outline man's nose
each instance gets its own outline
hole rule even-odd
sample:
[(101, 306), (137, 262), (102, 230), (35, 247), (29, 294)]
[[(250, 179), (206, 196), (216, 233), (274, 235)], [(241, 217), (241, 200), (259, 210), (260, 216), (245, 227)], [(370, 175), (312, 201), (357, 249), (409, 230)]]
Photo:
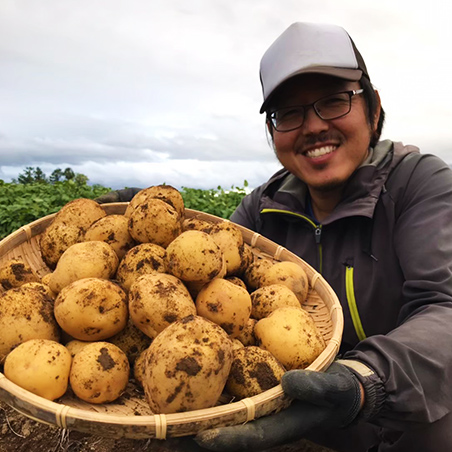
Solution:
[(328, 122), (319, 117), (314, 108), (311, 106), (305, 110), (304, 119), (302, 127), (303, 134), (309, 134), (318, 133), (327, 130), (329, 127)]

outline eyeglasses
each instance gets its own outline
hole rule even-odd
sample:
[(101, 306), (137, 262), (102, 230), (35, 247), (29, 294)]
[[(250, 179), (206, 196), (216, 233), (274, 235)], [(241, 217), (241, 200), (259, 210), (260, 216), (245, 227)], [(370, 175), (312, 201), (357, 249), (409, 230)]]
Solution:
[(313, 103), (305, 105), (287, 107), (270, 112), (267, 116), (275, 130), (279, 132), (288, 132), (300, 128), (303, 124), (306, 111), (312, 106), (317, 115), (324, 120), (333, 120), (347, 115), (351, 110), (351, 100), (353, 96), (363, 93), (363, 89), (353, 90), (336, 93), (319, 99)]

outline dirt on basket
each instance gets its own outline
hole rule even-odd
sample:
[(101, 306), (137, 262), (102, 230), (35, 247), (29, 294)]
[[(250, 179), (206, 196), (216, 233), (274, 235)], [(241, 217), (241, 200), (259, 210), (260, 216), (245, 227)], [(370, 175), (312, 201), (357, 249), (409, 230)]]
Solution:
[[(142, 452), (201, 452), (206, 450), (198, 447), (194, 442), (187, 438), (175, 438), (165, 441), (150, 439), (137, 440), (129, 439), (113, 439), (90, 435), (74, 431), (65, 430), (38, 422), (22, 415), (4, 403), (0, 402), (0, 452)], [(290, 444), (266, 450), (269, 452), (335, 452), (316, 445), (310, 442), (302, 440)]]

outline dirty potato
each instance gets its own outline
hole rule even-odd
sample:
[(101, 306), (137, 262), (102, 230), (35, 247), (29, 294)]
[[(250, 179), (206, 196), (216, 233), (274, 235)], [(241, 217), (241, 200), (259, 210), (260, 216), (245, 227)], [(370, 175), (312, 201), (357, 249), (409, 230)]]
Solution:
[(92, 241), (74, 244), (65, 251), (58, 262), (56, 269), (51, 275), (49, 282), (49, 287), (53, 292), (58, 293), (66, 286), (75, 281), (86, 278), (99, 278), (110, 279), (115, 274), (119, 261), (117, 255), (111, 246), (104, 242), (100, 241)]
[(261, 319), (268, 316), (277, 308), (287, 306), (291, 306), (300, 308), (301, 306), (299, 301), (295, 294), (286, 286), (282, 284), (273, 284), (259, 288), (251, 293), (252, 309), (251, 316), (256, 319)]
[(40, 278), (34, 273), (31, 267), (28, 263), (21, 259), (12, 258), (0, 264), (0, 283), (6, 291), (7, 290), (19, 287), (24, 284), (30, 282), (39, 282)]
[(129, 233), (128, 224), (128, 219), (122, 215), (107, 215), (93, 223), (86, 232), (84, 237), (84, 241), (103, 241), (109, 244), (114, 250), (118, 256), (119, 260), (121, 260), (127, 252), (136, 245), (136, 243)]
[(75, 339), (73, 339), (66, 343), (65, 346), (70, 353), (72, 358), (81, 350), (87, 345), (92, 343), (96, 341), (82, 341)]
[(74, 338), (83, 341), (97, 341), (107, 339), (120, 332), (126, 325), (128, 316), (127, 297), (124, 291), (116, 284), (108, 280), (97, 278), (86, 278), (75, 281), (63, 288), (55, 301), (54, 311), (56, 320), (63, 330)]
[(282, 376), (285, 372), (284, 366), (268, 351), (256, 346), (248, 346), (234, 350), (232, 366), (226, 385), (226, 391), (235, 398), (240, 399), (255, 396), (276, 386), (280, 383)]
[(310, 314), (300, 307), (283, 307), (275, 310), (266, 318), (259, 320), (254, 329), (255, 335), (261, 347), (271, 352), (283, 365), (288, 370), (300, 368), (301, 369), (308, 367), (320, 354), (325, 348), (325, 342)]
[(295, 263), (287, 261), (277, 262), (265, 271), (260, 279), (259, 287), (267, 286), (273, 284), (282, 284), (287, 286), (297, 297), (301, 304), (306, 300), (309, 288), (309, 283), (307, 275), (303, 268), (299, 265)]
[(129, 360), (129, 363), (132, 365), (142, 351), (148, 348), (151, 342), (150, 338), (135, 326), (134, 322), (129, 318), (125, 328), (115, 335), (109, 338), (107, 341), (119, 347), (126, 355)]
[(219, 274), (223, 267), (224, 261), (224, 257), (220, 248), (210, 235), (204, 232), (192, 230), (181, 233), (167, 248), (166, 263), (168, 272), (185, 282), (195, 282), (204, 283), (213, 279)]
[(209, 232), (210, 235), (215, 241), (222, 251), (226, 261), (227, 269), (227, 276), (231, 276), (240, 273), (243, 267), (242, 256), (244, 245), (243, 237), (240, 229), (233, 223), (228, 221), (224, 221), (214, 225)]
[(33, 288), (20, 288), (11, 289), (0, 294), (0, 365), (4, 360), (6, 355), (18, 345), (30, 339), (47, 339), (59, 342), (60, 336), (60, 329), (54, 317), (52, 300), (45, 294)]
[(95, 221), (107, 215), (106, 213), (98, 203), (89, 199), (81, 198), (67, 203), (56, 215), (53, 220), (40, 237), (40, 251), (43, 260), (50, 269), (54, 269), (59, 259), (68, 248), (76, 243), (82, 242), (86, 231)]
[(57, 294), (56, 294), (52, 291), (48, 285), (41, 282), (30, 282), (22, 285), (21, 287), (26, 287), (33, 288), (40, 291), (46, 295), (53, 301), (56, 299)]
[(247, 322), (244, 328), (237, 337), (237, 338), (243, 345), (247, 346), (256, 345), (256, 339), (254, 333), (254, 328), (257, 322), (257, 320), (253, 318), (250, 318)]
[(162, 331), (172, 323), (187, 316), (196, 314), (196, 308), (192, 298), (182, 281), (172, 275), (161, 273), (156, 273), (141, 276), (132, 285), (129, 292), (129, 308), (130, 316), (134, 324), (144, 333), (151, 338), (155, 338), (157, 334)]
[(73, 391), (78, 398), (87, 402), (95, 404), (99, 404), (111, 402), (120, 397), (127, 387), (130, 372), (130, 368), (128, 360), (124, 352), (116, 346), (107, 342), (96, 342), (87, 345), (74, 356), (70, 373), (70, 384)]
[(260, 285), (260, 281), (265, 271), (270, 268), (274, 263), (268, 259), (264, 258), (260, 258), (251, 263), (244, 272), (243, 279), (246, 284), (248, 288), (251, 292), (257, 289)]
[(206, 220), (194, 217), (192, 218), (185, 218), (182, 223), (182, 231), (194, 230), (198, 230), (204, 232), (209, 233), (214, 224)]
[(4, 373), (7, 378), (21, 387), (35, 394), (50, 400), (54, 400), (64, 395), (67, 389), (72, 359), (70, 352), (63, 345), (51, 340), (39, 339), (31, 339), (21, 344), (7, 355), (4, 366)]
[(136, 246), (129, 250), (121, 261), (117, 269), (116, 278), (121, 287), (127, 291), (129, 290), (133, 282), (139, 277), (143, 275), (157, 272), (162, 273), (166, 273), (166, 263), (165, 265), (166, 250), (159, 245), (149, 243), (145, 243)]
[(237, 337), (245, 327), (250, 317), (251, 309), (251, 298), (248, 292), (243, 288), (224, 279), (218, 278), (206, 284), (201, 290), (196, 298), (196, 307), (198, 315), (208, 319), (222, 327), (227, 333), (233, 337)]
[(157, 414), (162, 413), (173, 413), (208, 408), (214, 406), (218, 400), (224, 388), (230, 369), (232, 361), (232, 344), (226, 332), (217, 325), (199, 316), (188, 316), (181, 320), (174, 322), (158, 335), (149, 348), (145, 355), (143, 383), (146, 397), (152, 411)]
[(185, 209), (182, 196), (178, 190), (169, 185), (159, 185), (146, 188), (137, 193), (130, 202), (126, 210), (125, 215), (128, 219), (138, 205), (145, 204), (150, 199), (159, 199), (167, 203), (175, 209), (180, 217), (183, 218)]
[(128, 225), (130, 234), (138, 243), (154, 243), (165, 248), (182, 232), (182, 224), (181, 219), (175, 208), (160, 199), (149, 198), (144, 204), (140, 204), (131, 212)]

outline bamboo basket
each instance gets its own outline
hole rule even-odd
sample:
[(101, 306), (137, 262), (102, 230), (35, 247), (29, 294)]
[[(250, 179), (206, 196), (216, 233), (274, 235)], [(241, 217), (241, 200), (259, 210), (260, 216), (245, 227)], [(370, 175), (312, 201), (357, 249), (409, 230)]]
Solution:
[[(289, 405), (290, 401), (284, 394), (280, 385), (253, 397), (237, 401), (222, 398), (215, 407), (193, 411), (163, 415), (152, 414), (142, 392), (131, 380), (125, 393), (113, 403), (99, 405), (89, 404), (75, 397), (70, 390), (61, 398), (56, 401), (50, 401), (21, 388), (0, 373), (0, 399), (21, 413), (37, 421), (67, 429), (112, 438), (131, 438), (135, 439), (154, 438), (162, 439), (196, 434), (200, 431), (221, 426), (241, 424), (281, 410)], [(304, 307), (313, 317), (327, 344), (326, 348), (316, 360), (307, 368), (311, 370), (323, 371), (331, 364), (337, 354), (342, 337), (343, 325), (342, 309), (335, 293), (321, 275), (296, 255), (262, 236), (239, 225), (246, 243), (251, 246), (256, 257), (266, 257), (278, 261), (289, 261), (297, 263), (306, 271), (310, 284), (310, 293)], [(25, 260), (40, 277), (50, 272), (40, 257), (39, 240), (41, 234), (54, 218), (55, 213), (28, 224), (0, 241), (0, 263), (11, 258), (19, 258)], [(186, 208), (186, 218), (194, 217), (214, 222), (225, 221), (219, 217)], [(111, 203), (102, 206), (108, 214), (123, 214), (128, 203)]]

